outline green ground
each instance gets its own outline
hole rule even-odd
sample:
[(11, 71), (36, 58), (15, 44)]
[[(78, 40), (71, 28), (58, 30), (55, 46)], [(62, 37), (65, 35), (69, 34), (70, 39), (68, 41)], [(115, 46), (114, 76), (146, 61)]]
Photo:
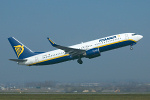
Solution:
[(0, 94), (0, 100), (150, 100), (150, 94)]

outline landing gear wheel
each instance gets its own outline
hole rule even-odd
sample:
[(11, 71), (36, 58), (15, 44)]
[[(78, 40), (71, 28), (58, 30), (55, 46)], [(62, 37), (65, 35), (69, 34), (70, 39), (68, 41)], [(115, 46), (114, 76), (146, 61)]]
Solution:
[(77, 61), (79, 64), (82, 64), (83, 62), (80, 57)]
[(131, 45), (130, 50), (133, 50), (133, 47)]

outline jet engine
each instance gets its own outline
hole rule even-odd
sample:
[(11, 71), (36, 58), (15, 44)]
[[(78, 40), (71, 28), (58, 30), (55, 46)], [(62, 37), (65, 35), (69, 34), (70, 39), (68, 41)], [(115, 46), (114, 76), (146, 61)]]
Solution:
[(85, 54), (85, 57), (90, 59), (93, 58), (97, 57), (101, 55), (100, 52), (99, 48), (92, 48), (94, 49), (87, 50)]

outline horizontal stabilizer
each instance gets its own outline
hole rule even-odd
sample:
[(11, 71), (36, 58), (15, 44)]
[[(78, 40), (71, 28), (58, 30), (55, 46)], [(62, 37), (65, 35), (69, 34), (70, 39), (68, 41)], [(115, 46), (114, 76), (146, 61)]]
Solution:
[(9, 60), (17, 62), (24, 62), (28, 60), (26, 59), (9, 59)]

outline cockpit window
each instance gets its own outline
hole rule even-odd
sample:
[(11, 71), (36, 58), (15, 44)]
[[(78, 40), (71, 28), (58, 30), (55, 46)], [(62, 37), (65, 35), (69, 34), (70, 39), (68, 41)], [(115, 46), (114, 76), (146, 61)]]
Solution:
[(134, 34), (131, 35), (133, 36), (138, 35), (134, 33)]

